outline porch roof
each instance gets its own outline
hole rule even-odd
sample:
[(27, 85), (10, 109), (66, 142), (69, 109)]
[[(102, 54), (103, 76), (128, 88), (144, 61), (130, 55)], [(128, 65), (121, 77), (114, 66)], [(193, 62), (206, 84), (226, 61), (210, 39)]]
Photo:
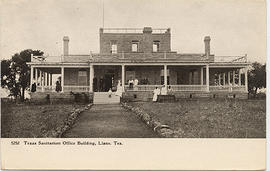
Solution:
[(213, 57), (212, 56), (208, 59), (203, 55), (205, 54), (177, 54), (176, 52), (172, 52), (166, 53), (167, 52), (162, 53), (158, 52), (150, 53), (145, 53), (135, 52), (133, 53), (127, 53), (107, 54), (100, 54), (80, 55), (74, 55), (64, 56), (63, 58), (63, 62), (71, 63), (82, 62), (100, 63), (101, 62), (108, 63), (112, 63), (139, 62), (147, 62), (145, 63), (152, 62), (206, 62), (213, 61)]
[(47, 56), (49, 57), (35, 57), (31, 58), (31, 62), (28, 63), (29, 65), (44, 66), (52, 67), (57, 66), (63, 66), (77, 67), (75, 66), (82, 67), (87, 67), (91, 63), (101, 65), (116, 65), (122, 64), (133, 65), (131, 64), (138, 65), (160, 65), (164, 64), (173, 65), (203, 65), (208, 64), (212, 67), (244, 67), (250, 65), (247, 61), (239, 60), (234, 59), (240, 59), (244, 58), (235, 56), (234, 58), (228, 57), (221, 58), (226, 60), (215, 60), (221, 57), (215, 57), (214, 55), (210, 55), (208, 59), (206, 58), (204, 54), (199, 54), (201, 53), (196, 54), (192, 53), (186, 54), (173, 52), (165, 53), (167, 52), (161, 53), (160, 52), (154, 53), (145, 53), (135, 52), (133, 53), (129, 53), (107, 54), (101, 54), (79, 55), (73, 55), (53, 57)]

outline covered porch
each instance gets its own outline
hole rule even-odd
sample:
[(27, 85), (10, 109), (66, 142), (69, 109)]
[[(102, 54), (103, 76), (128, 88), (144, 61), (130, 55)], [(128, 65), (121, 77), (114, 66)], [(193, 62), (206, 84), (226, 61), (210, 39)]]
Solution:
[[(89, 74), (89, 66), (74, 66), (52, 65), (32, 65), (31, 68), (31, 77), (30, 81), (31, 87), (31, 89), (34, 82), (36, 86), (36, 92), (56, 92), (60, 93), (67, 92), (89, 92), (90, 88), (89, 79), (90, 72)], [(57, 87), (57, 83), (58, 85), (58, 90)]]
[[(125, 78), (125, 91), (153, 91), (156, 87), (160, 88), (164, 85), (166, 88), (172, 92), (248, 92), (247, 67), (236, 67), (232, 66), (222, 67), (212, 66), (208, 64), (204, 65), (185, 65), (165, 64), (167, 65), (153, 66), (140, 66), (126, 65), (125, 68), (127, 76)], [(138, 84), (131, 89), (127, 82), (130, 79), (138, 79)]]
[[(137, 91), (153, 91), (156, 87), (160, 88), (164, 85), (170, 92), (247, 92), (247, 87), (248, 83), (247, 76), (247, 71), (246, 67), (222, 66), (212, 66), (208, 64), (126, 64), (117, 64), (113, 65), (97, 64), (89, 64), (73, 66), (69, 65), (31, 65), (31, 84), (36, 83), (38, 93), (39, 92), (56, 92), (56, 82), (58, 81), (61, 86), (61, 92), (92, 92), (107, 91), (111, 88), (115, 92), (118, 81), (124, 84), (124, 91), (128, 91), (132, 92)], [(131, 87), (129, 84), (129, 80), (137, 80), (137, 84)], [(101, 86), (106, 84), (106, 86)]]

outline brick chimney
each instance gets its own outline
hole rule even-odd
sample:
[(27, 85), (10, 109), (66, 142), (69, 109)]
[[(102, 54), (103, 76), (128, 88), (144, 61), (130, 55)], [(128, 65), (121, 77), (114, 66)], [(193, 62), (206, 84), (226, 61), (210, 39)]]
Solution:
[(206, 58), (209, 58), (210, 54), (210, 40), (211, 40), (210, 36), (205, 36), (204, 40), (205, 46), (205, 54)]
[(63, 54), (64, 56), (68, 56), (69, 54), (69, 37), (68, 36), (64, 36), (63, 39)]
[(144, 27), (143, 30), (143, 52), (147, 53), (151, 53), (153, 49), (153, 45), (152, 32), (152, 28), (150, 27)]

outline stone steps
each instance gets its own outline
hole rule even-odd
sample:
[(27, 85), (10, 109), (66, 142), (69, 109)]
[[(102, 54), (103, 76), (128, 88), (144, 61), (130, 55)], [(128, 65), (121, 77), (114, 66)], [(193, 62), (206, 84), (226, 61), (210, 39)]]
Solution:
[(120, 97), (115, 95), (115, 93), (111, 93), (111, 97), (109, 97), (110, 93), (106, 92), (95, 92), (94, 94), (93, 103), (96, 104), (119, 104), (120, 102)]

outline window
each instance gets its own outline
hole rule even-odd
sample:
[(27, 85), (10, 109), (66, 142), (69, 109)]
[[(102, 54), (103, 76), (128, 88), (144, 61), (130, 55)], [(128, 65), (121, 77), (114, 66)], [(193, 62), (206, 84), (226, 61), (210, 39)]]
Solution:
[(85, 71), (79, 71), (78, 74), (79, 78), (81, 76), (85, 76), (86, 77), (87, 76), (87, 72)]
[(111, 49), (111, 53), (116, 54), (117, 52), (117, 45), (116, 44), (112, 44)]
[(117, 42), (115, 41), (111, 41), (111, 52), (112, 54), (116, 54), (117, 52)]
[(153, 44), (153, 52), (158, 52), (159, 50), (160, 41), (154, 41)]
[(132, 41), (132, 52), (138, 52), (138, 41)]

